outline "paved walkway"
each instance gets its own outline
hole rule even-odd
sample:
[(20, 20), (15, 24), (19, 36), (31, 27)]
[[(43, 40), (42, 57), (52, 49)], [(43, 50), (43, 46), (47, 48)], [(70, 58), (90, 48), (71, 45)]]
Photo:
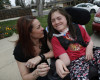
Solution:
[(91, 37), (92, 41), (94, 42), (94, 46), (96, 46), (100, 47), (100, 33), (96, 34), (93, 34)]
[[(0, 80), (22, 80), (19, 72), (18, 67), (13, 56), (14, 42), (14, 40), (15, 42), (18, 37), (18, 35), (14, 34), (12, 36), (7, 38), (3, 39), (0, 40)], [(100, 36), (93, 34), (91, 37), (94, 42), (95, 47), (96, 46), (100, 46)]]
[(19, 36), (15, 34), (13, 36), (3, 39), (0, 40), (0, 80), (22, 80), (19, 72), (18, 69), (17, 65), (13, 56), (14, 42), (17, 38)]

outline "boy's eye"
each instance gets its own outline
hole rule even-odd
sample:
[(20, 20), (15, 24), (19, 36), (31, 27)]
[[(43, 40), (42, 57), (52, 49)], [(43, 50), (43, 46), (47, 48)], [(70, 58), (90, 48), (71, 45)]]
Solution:
[[(61, 17), (57, 17), (56, 19), (59, 20), (61, 20)], [(54, 19), (52, 19), (51, 22), (54, 22), (56, 20)]]
[(52, 19), (51, 22), (54, 22), (56, 20)]
[(61, 18), (59, 17), (56, 19), (61, 20)]

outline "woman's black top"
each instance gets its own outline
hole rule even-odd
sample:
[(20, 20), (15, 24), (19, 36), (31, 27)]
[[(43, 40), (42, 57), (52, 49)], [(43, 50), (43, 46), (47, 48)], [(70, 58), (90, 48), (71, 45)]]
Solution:
[[(15, 47), (13, 54), (16, 60), (20, 62), (26, 62), (30, 59), (34, 57), (25, 57), (24, 53), (23, 53), (21, 44), (17, 44)], [(47, 45), (47, 34), (45, 30), (44, 32), (44, 38), (42, 40), (42, 45), (40, 54), (43, 54), (50, 51)], [(37, 80), (48, 80), (47, 77), (47, 76), (43, 77), (38, 77)], [(34, 71), (35, 70), (37, 66), (34, 68), (30, 68), (30, 72)], [(43, 60), (45, 61), (41, 61), (39, 64), (43, 62), (46, 62), (48, 65), (47, 60)]]

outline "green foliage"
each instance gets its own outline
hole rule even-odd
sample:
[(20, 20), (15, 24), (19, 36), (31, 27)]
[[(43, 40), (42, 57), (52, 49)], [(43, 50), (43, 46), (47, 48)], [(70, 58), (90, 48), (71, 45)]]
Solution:
[(0, 22), (0, 40), (2, 38), (11, 36), (15, 31), (16, 34), (16, 22), (18, 21), (14, 20), (10, 20), (12, 21), (8, 21)]
[[(4, 26), (0, 27), (0, 38), (8, 37), (11, 36), (15, 31), (16, 33), (16, 26), (14, 25), (12, 26)], [(3, 37), (1, 37), (2, 34)]]
[(8, 21), (0, 22), (0, 26), (11, 26), (16, 25), (17, 20), (12, 20)]
[(3, 0), (4, 4), (12, 5), (11, 4), (9, 0)]
[(47, 24), (47, 17), (49, 16), (46, 15), (42, 17), (37, 17), (37, 18), (40, 22), (42, 26), (42, 27), (46, 28)]
[(35, 1), (31, 0), (31, 4), (34, 4), (34, 2)]
[(0, 0), (0, 10), (3, 9), (4, 9), (3, 4), (3, 0)]
[(19, 0), (15, 0), (15, 2), (16, 6), (20, 5), (20, 4)]
[(11, 5), (10, 1), (8, 0), (0, 0), (0, 9), (4, 9), (3, 3), (4, 4)]
[(92, 23), (94, 19), (94, 14), (91, 14), (91, 18), (89, 22), (87, 22), (89, 23), (85, 25), (86, 27), (86, 29), (89, 35), (91, 36), (93, 33), (92, 27)]

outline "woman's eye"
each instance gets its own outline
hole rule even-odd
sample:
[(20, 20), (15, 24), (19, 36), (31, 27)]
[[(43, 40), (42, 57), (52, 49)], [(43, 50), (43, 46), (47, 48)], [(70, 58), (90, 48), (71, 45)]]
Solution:
[(40, 24), (37, 28), (38, 30), (40, 28)]

